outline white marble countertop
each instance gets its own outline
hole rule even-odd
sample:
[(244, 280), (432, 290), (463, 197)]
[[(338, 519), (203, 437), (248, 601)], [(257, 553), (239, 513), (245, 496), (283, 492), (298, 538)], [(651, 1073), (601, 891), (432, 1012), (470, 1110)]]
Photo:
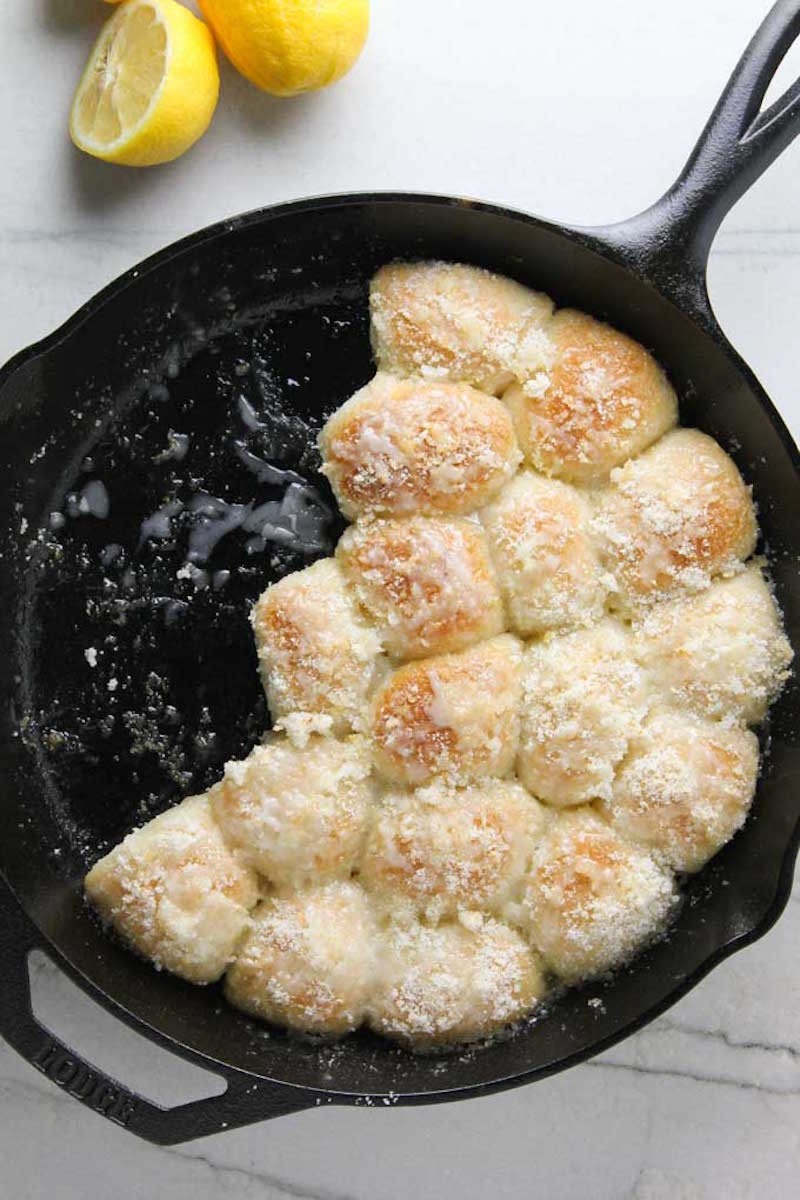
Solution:
[[(4, 119), (0, 184), (0, 360), (51, 330), (91, 294), (141, 257), (199, 226), (248, 208), (312, 193), (388, 188), (458, 192), (586, 225), (621, 218), (644, 207), (671, 183), (767, 0), (673, 0), (668, 8), (620, 0), (611, 5), (569, 0), (550, 6), (526, 0), (462, 0), (457, 6), (429, 0), (374, 0), (374, 27), (365, 57), (345, 83), (327, 93), (291, 102), (272, 102), (225, 68), (221, 104), (211, 132), (188, 156), (168, 168), (135, 173), (98, 164), (73, 152), (65, 133), (68, 100), (104, 8), (93, 0), (1, 0), (5, 33), (0, 51)], [(537, 1085), (458, 1105), (385, 1111), (324, 1109), (172, 1149), (151, 1148), (82, 1109), (0, 1043), (0, 1192), (16, 1200), (81, 1200), (88, 1193), (128, 1200), (161, 1195), (195, 1200), (303, 1197), (372, 1200), (548, 1196), (550, 1200), (738, 1200), (796, 1195), (800, 1142), (800, 889), (769, 936), (727, 962), (661, 1020), (598, 1059)], [(797, 318), (800, 307), (800, 148), (795, 147), (758, 183), (725, 223), (714, 248), (710, 274), (712, 298), (722, 325), (800, 437)], [(36, 1005), (65, 1040), (121, 1079), (168, 1103), (197, 1095), (198, 1075), (119, 1027), (46, 964), (36, 962)], [(781, 79), (798, 75), (797, 47)]]

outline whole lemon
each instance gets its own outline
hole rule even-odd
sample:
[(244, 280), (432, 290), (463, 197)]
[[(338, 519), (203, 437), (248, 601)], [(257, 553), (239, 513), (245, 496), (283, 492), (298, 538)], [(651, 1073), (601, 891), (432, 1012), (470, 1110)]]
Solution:
[(322, 88), (337, 81), (350, 70), (363, 48), (369, 28), (369, 0), (199, 0), (200, 7), (224, 51), (236, 68), (258, 87), (273, 94), (287, 96)]

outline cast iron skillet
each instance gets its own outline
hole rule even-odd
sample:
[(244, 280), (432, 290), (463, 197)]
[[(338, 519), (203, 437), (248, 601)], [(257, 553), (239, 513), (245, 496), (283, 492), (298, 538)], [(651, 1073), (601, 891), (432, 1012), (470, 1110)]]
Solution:
[[(138, 546), (141, 520), (169, 498), (206, 490), (235, 502), (274, 495), (269, 476), (232, 443), (314, 478), (313, 433), (328, 412), (371, 375), (366, 309), (367, 282), (378, 265), (395, 258), (442, 258), (484, 264), (607, 319), (649, 346), (666, 366), (682, 399), (682, 420), (718, 437), (755, 487), (764, 539), (791, 639), (800, 647), (798, 454), (786, 429), (753, 375), (730, 347), (712, 315), (704, 281), (708, 250), (723, 215), (800, 130), (800, 83), (759, 113), (768, 82), (800, 29), (797, 0), (778, 0), (747, 49), (679, 180), (655, 207), (626, 223), (601, 230), (576, 230), (461, 198), (414, 195), (349, 195), (298, 202), (249, 214), (198, 233), (148, 260), (93, 299), (58, 332), (15, 358), (0, 375), (0, 528), (7, 531), (0, 580), (0, 969), (0, 1031), (23, 1056), (86, 1104), (153, 1142), (169, 1144), (321, 1103), (425, 1103), (474, 1095), (545, 1077), (604, 1049), (663, 1012), (727, 955), (765, 933), (787, 904), (800, 827), (798, 688), (789, 687), (772, 712), (765, 763), (752, 816), (745, 828), (687, 888), (687, 900), (672, 934), (611, 980), (564, 996), (553, 1015), (478, 1053), (435, 1060), (411, 1056), (360, 1033), (333, 1050), (257, 1028), (207, 991), (156, 973), (101, 932), (80, 899), (86, 866), (138, 822), (216, 777), (225, 758), (246, 753), (266, 723), (244, 611), (266, 582), (309, 559), (288, 552), (248, 555), (241, 530), (221, 540), (207, 565), (219, 591), (175, 577), (185, 558), (187, 532), (176, 518), (173, 538)], [(26, 955), (39, 946), (95, 999), (152, 1039), (225, 1077), (226, 1094), (164, 1111), (83, 1062), (31, 1016)], [(65, 494), (99, 478), (111, 495), (108, 519), (76, 515), (51, 536), (47, 514), (64, 509)], [(192, 436), (187, 458), (154, 461), (171, 429)], [(98, 648), (97, 667), (89, 667), (83, 651)], [(256, 427), (244, 398), (269, 426)]]

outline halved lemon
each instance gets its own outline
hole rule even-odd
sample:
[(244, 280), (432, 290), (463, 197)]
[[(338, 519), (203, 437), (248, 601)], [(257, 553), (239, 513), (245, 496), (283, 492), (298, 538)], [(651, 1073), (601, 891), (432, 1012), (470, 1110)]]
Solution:
[(172, 160), (186, 151), (207, 129), (218, 100), (219, 78), (214, 41), (207, 26), (175, 0), (125, 0), (106, 23), (92, 51), (74, 97), (70, 117), (70, 136), (77, 147), (102, 160), (134, 166), (154, 165)]

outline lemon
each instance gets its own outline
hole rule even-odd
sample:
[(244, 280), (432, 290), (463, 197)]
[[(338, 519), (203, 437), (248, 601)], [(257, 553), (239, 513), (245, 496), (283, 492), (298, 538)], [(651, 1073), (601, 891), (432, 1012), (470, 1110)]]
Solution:
[(213, 38), (206, 25), (175, 0), (126, 0), (107, 21), (91, 53), (74, 97), (70, 117), (70, 134), (76, 146), (97, 158), (133, 166), (148, 166), (170, 161), (186, 151), (207, 129), (218, 100), (219, 77)]
[(200, 6), (225, 53), (237, 69), (259, 88), (277, 95), (287, 96), (322, 88), (337, 81), (350, 70), (362, 50), (369, 29), (369, 0), (199, 0)]

